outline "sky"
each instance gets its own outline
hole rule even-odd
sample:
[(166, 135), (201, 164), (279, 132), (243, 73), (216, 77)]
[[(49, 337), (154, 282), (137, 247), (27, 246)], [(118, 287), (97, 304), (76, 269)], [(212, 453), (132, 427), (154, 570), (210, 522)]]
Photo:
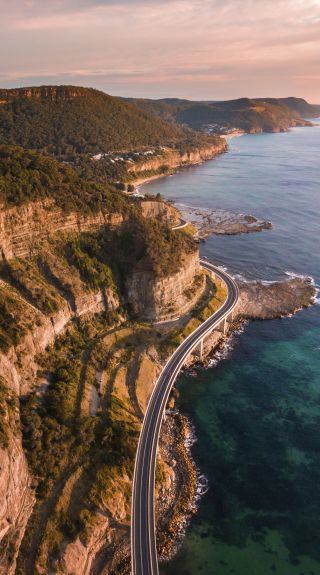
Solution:
[(1, 26), (0, 75), (0, 87), (11, 87), (50, 84), (69, 84), (95, 87), (113, 95), (156, 98), (169, 97), (214, 100), (244, 97), (275, 97), (298, 96), (320, 105), (320, 0), (0, 0)]

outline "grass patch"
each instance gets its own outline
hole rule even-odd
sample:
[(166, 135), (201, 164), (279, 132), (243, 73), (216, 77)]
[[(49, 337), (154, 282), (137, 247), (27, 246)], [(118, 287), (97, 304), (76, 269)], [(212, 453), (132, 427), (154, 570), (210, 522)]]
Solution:
[(0, 275), (7, 281), (17, 288), (28, 301), (42, 312), (49, 315), (57, 311), (62, 305), (64, 301), (57, 290), (45, 280), (34, 261), (30, 260), (15, 259), (0, 265)]

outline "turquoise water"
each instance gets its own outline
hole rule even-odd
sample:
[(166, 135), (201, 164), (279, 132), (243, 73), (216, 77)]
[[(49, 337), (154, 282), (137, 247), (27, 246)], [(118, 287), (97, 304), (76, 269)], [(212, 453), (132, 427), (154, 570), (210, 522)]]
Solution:
[[(209, 489), (189, 527), (183, 544), (176, 558), (161, 568), (162, 575), (320, 575), (320, 306), (316, 305), (290, 318), (265, 322), (249, 322), (242, 333), (233, 336), (231, 349), (215, 368), (201, 371), (197, 377), (182, 375), (179, 380), (180, 407), (194, 422), (198, 439), (193, 449), (196, 462), (209, 481)], [(237, 274), (250, 278), (274, 279), (286, 277), (285, 271), (312, 275), (320, 285), (320, 252), (319, 245), (320, 223), (320, 127), (295, 129), (289, 133), (239, 137), (231, 141), (228, 153), (200, 166), (185, 170), (174, 176), (150, 183), (144, 189), (192, 206), (222, 208), (254, 214), (272, 221), (275, 228), (258, 234), (228, 237), (212, 237), (202, 247), (202, 253)]]

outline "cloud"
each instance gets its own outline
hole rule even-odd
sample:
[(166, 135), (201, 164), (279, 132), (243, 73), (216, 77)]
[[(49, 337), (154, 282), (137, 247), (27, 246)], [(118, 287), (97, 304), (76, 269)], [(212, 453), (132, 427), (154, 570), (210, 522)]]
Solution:
[(3, 43), (6, 47), (6, 53), (0, 53), (1, 83), (22, 83), (28, 80), (35, 82), (85, 82), (109, 91), (120, 91), (123, 87), (132, 94), (173, 95), (214, 98), (219, 97), (232, 97), (252, 91), (257, 93), (262, 90), (274, 95), (303, 91), (304, 95), (320, 100), (320, 85), (317, 71), (320, 49), (320, 2), (316, 0), (278, 0), (276, 4), (258, 0), (49, 0), (0, 0)]

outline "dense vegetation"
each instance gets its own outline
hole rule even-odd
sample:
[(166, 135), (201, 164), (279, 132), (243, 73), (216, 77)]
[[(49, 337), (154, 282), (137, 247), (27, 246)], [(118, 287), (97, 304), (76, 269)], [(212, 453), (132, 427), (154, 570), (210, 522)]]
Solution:
[(290, 97), (286, 98), (270, 98), (258, 99), (255, 101), (260, 102), (258, 101), (268, 102), (275, 105), (282, 104), (288, 107), (294, 112), (299, 114), (305, 118), (312, 118), (319, 117), (320, 113), (320, 105), (314, 105), (310, 104), (302, 98)]
[(206, 101), (200, 102), (175, 99), (150, 100), (142, 99), (130, 99), (129, 101), (134, 103), (142, 109), (148, 112), (171, 122), (186, 125), (194, 129), (199, 129), (209, 124), (216, 125), (218, 129), (222, 127), (229, 129), (234, 127), (248, 132), (253, 131), (272, 131), (280, 129), (287, 129), (291, 126), (303, 123), (302, 116), (313, 117), (320, 116), (320, 107), (308, 104), (305, 100), (297, 98), (269, 99), (257, 99), (241, 98), (243, 99), (217, 102)]
[(191, 253), (196, 249), (194, 240), (187, 234), (174, 232), (167, 225), (156, 220), (137, 217), (127, 221), (119, 228), (115, 231), (113, 236), (107, 235), (105, 238), (105, 254), (112, 254), (112, 260), (110, 265), (115, 261), (120, 277), (124, 278), (134, 270), (144, 270), (153, 272), (154, 275), (159, 277), (167, 276), (176, 272), (182, 259), (184, 254)]
[(142, 270), (153, 273), (157, 277), (165, 277), (177, 271), (184, 255), (194, 252), (196, 248), (195, 240), (187, 234), (172, 231), (166, 224), (154, 219), (147, 219), (138, 215), (127, 220), (120, 226), (113, 230), (107, 228), (103, 231), (98, 233), (84, 233), (75, 238), (65, 239), (57, 244), (56, 253), (61, 257), (65, 257), (69, 264), (77, 268), (84, 282), (91, 288), (112, 287), (117, 283), (124, 291), (127, 277), (135, 271)]
[[(56, 494), (55, 503), (49, 520), (46, 524), (46, 534), (51, 558), (58, 555), (62, 541), (74, 539), (80, 531), (83, 538), (87, 529), (90, 534), (90, 525), (94, 520), (98, 509), (107, 510), (117, 496), (121, 502), (121, 492), (126, 499), (126, 506), (129, 512), (130, 496), (130, 483), (139, 430), (139, 422), (132, 408), (117, 391), (113, 390), (108, 400), (108, 390), (102, 390), (101, 407), (94, 417), (89, 415), (88, 406), (83, 407), (82, 403), (85, 396), (85, 387), (95, 385), (95, 371), (104, 370), (106, 379), (113, 378), (113, 370), (119, 370), (122, 362), (130, 361), (129, 341), (125, 336), (122, 342), (121, 327), (113, 345), (104, 341), (104, 337), (111, 337), (113, 330), (113, 318), (106, 315), (104, 319), (98, 318), (90, 324), (71, 326), (41, 358), (41, 363), (49, 384), (45, 394), (32, 393), (21, 402), (24, 445), (36, 488), (38, 504), (43, 500), (50, 501), (52, 494)], [(37, 534), (37, 512), (29, 527), (24, 542), (25, 549), (20, 558), (18, 572), (25, 572), (29, 554), (30, 536), (33, 530), (33, 540), (38, 541), (38, 561), (41, 561), (41, 541), (43, 534)], [(134, 335), (139, 338), (138, 330)], [(74, 483), (72, 477), (78, 478)], [(124, 477), (128, 478), (125, 485)]]
[(17, 346), (21, 340), (32, 326), (32, 318), (28, 317), (24, 312), (25, 310), (21, 301), (17, 298), (16, 294), (11, 293), (7, 290), (0, 290), (0, 351), (7, 352), (12, 347)]
[[(58, 311), (59, 307), (62, 307), (64, 300), (56, 289), (46, 281), (35, 262), (29, 259), (13, 259), (8, 262), (6, 261), (0, 263), (0, 277), (17, 289), (20, 294), (30, 303), (45, 314), (50, 315)], [(6, 301), (6, 296), (3, 296), (4, 304)], [(16, 318), (14, 318), (12, 323), (16, 323)], [(1, 334), (0, 336), (0, 349), (1, 347)]]
[(179, 127), (165, 122), (161, 119), (155, 117), (133, 105), (99, 91), (91, 89), (68, 86), (50, 86), (37, 88), (25, 88), (9, 90), (0, 90), (0, 142), (8, 144), (17, 145), (51, 154), (61, 158), (70, 159), (80, 154), (91, 154), (104, 152), (129, 150), (152, 146), (175, 145), (195, 137), (192, 133), (187, 133)]
[(131, 202), (121, 194), (113, 186), (88, 181), (81, 177), (78, 172), (68, 165), (57, 161), (47, 156), (40, 155), (35, 152), (14, 146), (0, 145), (0, 203), (6, 206), (20, 205), (29, 201), (43, 200), (50, 197), (55, 200), (56, 204), (65, 210), (77, 210), (81, 212), (95, 212), (101, 210), (108, 213), (126, 213)]
[(61, 244), (61, 253), (63, 253), (70, 264), (75, 266), (79, 271), (81, 279), (92, 289), (97, 289), (101, 287), (115, 287), (113, 276), (111, 269), (106, 262), (106, 258), (103, 252), (103, 246), (99, 240), (99, 236), (93, 234), (73, 237)]

